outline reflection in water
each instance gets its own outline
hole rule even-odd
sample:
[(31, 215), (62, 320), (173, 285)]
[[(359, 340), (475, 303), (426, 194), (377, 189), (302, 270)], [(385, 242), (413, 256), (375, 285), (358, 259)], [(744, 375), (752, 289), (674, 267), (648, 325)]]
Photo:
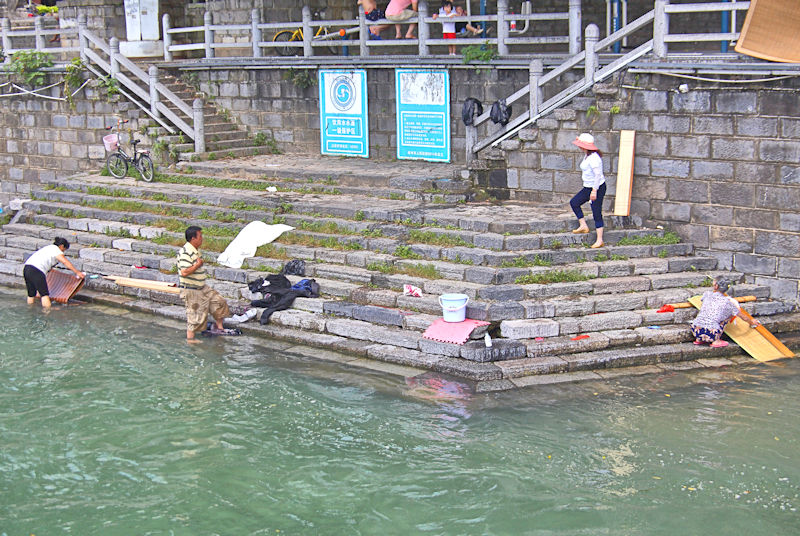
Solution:
[(406, 378), (407, 389), (405, 394), (414, 398), (434, 403), (435, 407), (442, 411), (431, 416), (439, 421), (434, 423), (433, 433), (440, 438), (453, 438), (464, 434), (463, 422), (472, 416), (467, 406), (473, 397), (473, 390), (470, 385), (435, 373), (427, 373), (414, 377)]

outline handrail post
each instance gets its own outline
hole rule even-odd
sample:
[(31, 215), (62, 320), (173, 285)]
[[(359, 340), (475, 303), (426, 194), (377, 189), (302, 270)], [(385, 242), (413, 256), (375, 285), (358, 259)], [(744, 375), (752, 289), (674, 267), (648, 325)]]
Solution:
[(35, 44), (35, 50), (42, 50), (46, 47), (44, 37), (41, 33), (43, 29), (43, 18), (37, 16), (34, 20)]
[(367, 42), (369, 39), (369, 34), (370, 30), (367, 24), (363, 5), (359, 3), (358, 6), (359, 16), (358, 14), (359, 22), (359, 40), (360, 56), (363, 57), (369, 56), (369, 49)]
[[(81, 61), (87, 64), (88, 60), (86, 52), (88, 45), (88, 40), (85, 34), (88, 29), (88, 21), (87, 16), (84, 12), (78, 13), (78, 35), (80, 54)], [(5, 49), (5, 41), (3, 45)]]
[(116, 79), (118, 74), (120, 70), (118, 61), (119, 51), (119, 41), (116, 37), (112, 37), (109, 41), (109, 46), (110, 50), (109, 52), (110, 70), (109, 77)]
[(203, 153), (206, 151), (204, 122), (204, 103), (202, 98), (196, 98), (193, 102), (193, 120), (195, 153)]
[(509, 35), (507, 26), (506, 25), (506, 16), (508, 12), (508, 0), (497, 0), (497, 29), (498, 33), (497, 42), (498, 56), (504, 56), (508, 55), (508, 46), (506, 42)]
[(540, 80), (544, 71), (542, 59), (533, 59), (529, 65), (529, 107), (531, 121), (537, 113), (538, 114), (540, 104), (542, 103), (543, 92), (540, 86)]
[(660, 58), (666, 57), (668, 51), (666, 41), (666, 36), (669, 32), (669, 20), (666, 11), (666, 5), (670, 2), (667, 0), (655, 0), (654, 8), (653, 35), (653, 53), (655, 57)]
[(427, 0), (419, 0), (417, 8), (418, 10), (417, 14), (418, 22), (418, 53), (420, 57), (427, 57), (429, 54), (429, 46), (428, 41), (430, 38), (430, 26), (424, 20), (428, 15), (428, 7)]
[(212, 45), (214, 42), (214, 30), (211, 28), (212, 24), (212, 14), (207, 10), (204, 14), (204, 40), (205, 58), (214, 58), (214, 49)]
[(312, 17), (310, 6), (305, 5), (302, 9), (302, 19), (303, 41), (303, 53), (304, 57), (310, 57), (314, 55), (312, 44), (313, 33), (313, 29), (311, 25)]
[(258, 9), (253, 9), (251, 12), (251, 33), (253, 56), (254, 58), (258, 58), (262, 57), (262, 52), (260, 44), (262, 38), (261, 31), (259, 27), (260, 22), (260, 13)]
[(591, 84), (594, 82), (594, 76), (598, 66), (598, 59), (596, 51), (596, 45), (599, 40), (599, 29), (597, 25), (592, 23), (587, 26), (585, 32), (585, 82)]
[(12, 50), (11, 39), (9, 33), (11, 31), (10, 20), (7, 18), (2, 18), (0, 21), (0, 28), (2, 28), (2, 46), (5, 53), (5, 63), (10, 63), (11, 59), (11, 55), (7, 52)]
[(162, 17), (163, 40), (164, 52), (164, 61), (172, 61), (172, 54), (170, 50), (172, 43), (172, 35), (168, 32), (171, 28), (171, 22), (169, 14), (165, 13)]
[(581, 0), (569, 0), (569, 10), (568, 14), (569, 22), (569, 54), (573, 55), (578, 54), (581, 50), (582, 15), (581, 6)]
[(473, 148), (477, 142), (478, 135), (477, 132), (477, 128), (474, 124), (466, 126), (466, 137), (465, 141), (466, 147), (466, 159), (467, 165), (476, 159), (476, 154), (473, 150)]
[(158, 109), (159, 97), (159, 93), (157, 88), (158, 80), (158, 69), (156, 65), (151, 65), (148, 70), (149, 80), (150, 106), (153, 114), (155, 118), (160, 118), (160, 113)]

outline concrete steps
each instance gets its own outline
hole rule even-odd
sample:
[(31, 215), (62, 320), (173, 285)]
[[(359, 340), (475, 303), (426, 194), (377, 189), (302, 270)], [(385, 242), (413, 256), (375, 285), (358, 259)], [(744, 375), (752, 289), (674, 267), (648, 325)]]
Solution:
[[(175, 256), (184, 226), (195, 222), (206, 229), (206, 239), (230, 239), (244, 223), (255, 219), (284, 222), (297, 228), (239, 270), (213, 265), (218, 254), (204, 249), (211, 284), (231, 301), (247, 304), (253, 297), (245, 283), (281, 268), (289, 258), (306, 259), (306, 275), (320, 282), (322, 297), (313, 299), (298, 298), (291, 309), (274, 313), (267, 326), (249, 322), (241, 327), (248, 333), (305, 342), (379, 361), (448, 373), (475, 382), (480, 391), (504, 389), (540, 382), (543, 376), (557, 374), (559, 378), (610, 377), (626, 366), (648, 371), (655, 367), (702, 366), (702, 360), (719, 360), (737, 352), (735, 348), (711, 351), (687, 343), (690, 333), (686, 323), (696, 314), (691, 308), (657, 314), (656, 308), (707, 290), (710, 277), (722, 274), (738, 281), (742, 274), (718, 270), (716, 259), (697, 256), (691, 243), (640, 245), (637, 241), (658, 241), (665, 235), (662, 229), (614, 227), (612, 218), (606, 231), (607, 246), (595, 251), (584, 246), (594, 235), (572, 235), (573, 217), (561, 207), (460, 204), (445, 206), (408, 199), (389, 199), (282, 191), (273, 194), (239, 187), (270, 183), (260, 179), (216, 180), (205, 186), (158, 182), (145, 184), (87, 175), (54, 182), (31, 192), (37, 199), (27, 202), (28, 220), (4, 226), (0, 235), (0, 284), (20, 286), (23, 259), (56, 236), (65, 236), (75, 245), (67, 253), (84, 272), (175, 282)], [(491, 322), (463, 346), (425, 340), (421, 334), (441, 313), (438, 296), (449, 291), (468, 294), (467, 317)], [(181, 319), (184, 311), (177, 295), (119, 287), (101, 277), (87, 280), (85, 298)], [(733, 286), (734, 293), (756, 295), (760, 300), (743, 306), (777, 333), (799, 329), (800, 318), (786, 303), (770, 300), (770, 288), (743, 284)], [(551, 275), (557, 270), (571, 273), (576, 279), (560, 283), (530, 283), (519, 277)], [(435, 267), (437, 273), (432, 279), (404, 272), (418, 264)], [(403, 295), (404, 283), (421, 287), (423, 298)], [(481, 336), (490, 332), (494, 345), (487, 349)], [(429, 184), (422, 176), (405, 184)], [(319, 184), (332, 180), (308, 173)], [(114, 205), (115, 201), (136, 202), (137, 206)], [(300, 175), (289, 183), (302, 184)]]

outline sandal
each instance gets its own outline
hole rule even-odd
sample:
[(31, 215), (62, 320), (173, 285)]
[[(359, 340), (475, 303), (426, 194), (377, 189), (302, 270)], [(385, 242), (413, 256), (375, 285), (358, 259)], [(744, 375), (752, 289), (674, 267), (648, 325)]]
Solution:
[(696, 345), (700, 345), (704, 344), (703, 341), (699, 340), (697, 340), (693, 341), (693, 344)]
[(590, 248), (595, 249), (601, 248), (605, 246), (606, 245), (602, 242), (598, 243), (595, 243), (590, 246)]
[(713, 348), (722, 348), (726, 347), (730, 344), (729, 343), (725, 341), (717, 340), (719, 341), (716, 341), (710, 345)]
[(572, 230), (572, 234), (588, 234), (590, 231), (588, 227), (587, 228), (583, 228), (579, 227), (579, 228)]

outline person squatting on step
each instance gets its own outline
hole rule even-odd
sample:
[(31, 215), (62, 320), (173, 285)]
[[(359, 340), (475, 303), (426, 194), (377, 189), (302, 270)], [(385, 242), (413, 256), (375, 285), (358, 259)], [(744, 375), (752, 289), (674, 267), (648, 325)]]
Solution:
[(580, 164), (583, 187), (570, 201), (570, 205), (579, 222), (579, 227), (571, 232), (575, 234), (586, 234), (590, 231), (585, 219), (581, 206), (589, 200), (597, 234), (596, 241), (590, 247), (595, 248), (604, 247), (603, 234), (602, 202), (606, 192), (606, 185), (603, 171), (602, 154), (594, 143), (594, 137), (587, 133), (581, 133), (572, 143), (582, 149), (585, 155)]
[(189, 226), (185, 232), (186, 243), (178, 252), (177, 264), (179, 276), (180, 297), (185, 301), (187, 321), (187, 342), (195, 342), (195, 334), (205, 328), (209, 312), (214, 319), (216, 326), (211, 333), (224, 333), (223, 320), (231, 315), (226, 300), (215, 290), (205, 284), (207, 276), (203, 260), (199, 251), (203, 241), (202, 229), (197, 226)]
[(28, 258), (24, 265), (23, 274), (27, 290), (27, 301), (29, 305), (34, 304), (37, 293), (41, 298), (42, 307), (48, 310), (51, 306), (51, 302), (46, 278), (46, 274), (59, 262), (73, 272), (80, 279), (85, 279), (85, 274), (74, 267), (63, 253), (71, 246), (65, 238), (56, 237), (53, 244), (39, 249)]
[(714, 282), (711, 291), (706, 291), (702, 297), (702, 304), (697, 316), (691, 324), (691, 328), (695, 339), (694, 344), (699, 345), (709, 342), (712, 348), (719, 348), (728, 346), (727, 342), (720, 340), (725, 327), (733, 316), (737, 316), (750, 324), (751, 328), (756, 328), (760, 323), (752, 318), (752, 322), (745, 317), (738, 302), (734, 299), (725, 295), (730, 286), (730, 282), (718, 277)]

